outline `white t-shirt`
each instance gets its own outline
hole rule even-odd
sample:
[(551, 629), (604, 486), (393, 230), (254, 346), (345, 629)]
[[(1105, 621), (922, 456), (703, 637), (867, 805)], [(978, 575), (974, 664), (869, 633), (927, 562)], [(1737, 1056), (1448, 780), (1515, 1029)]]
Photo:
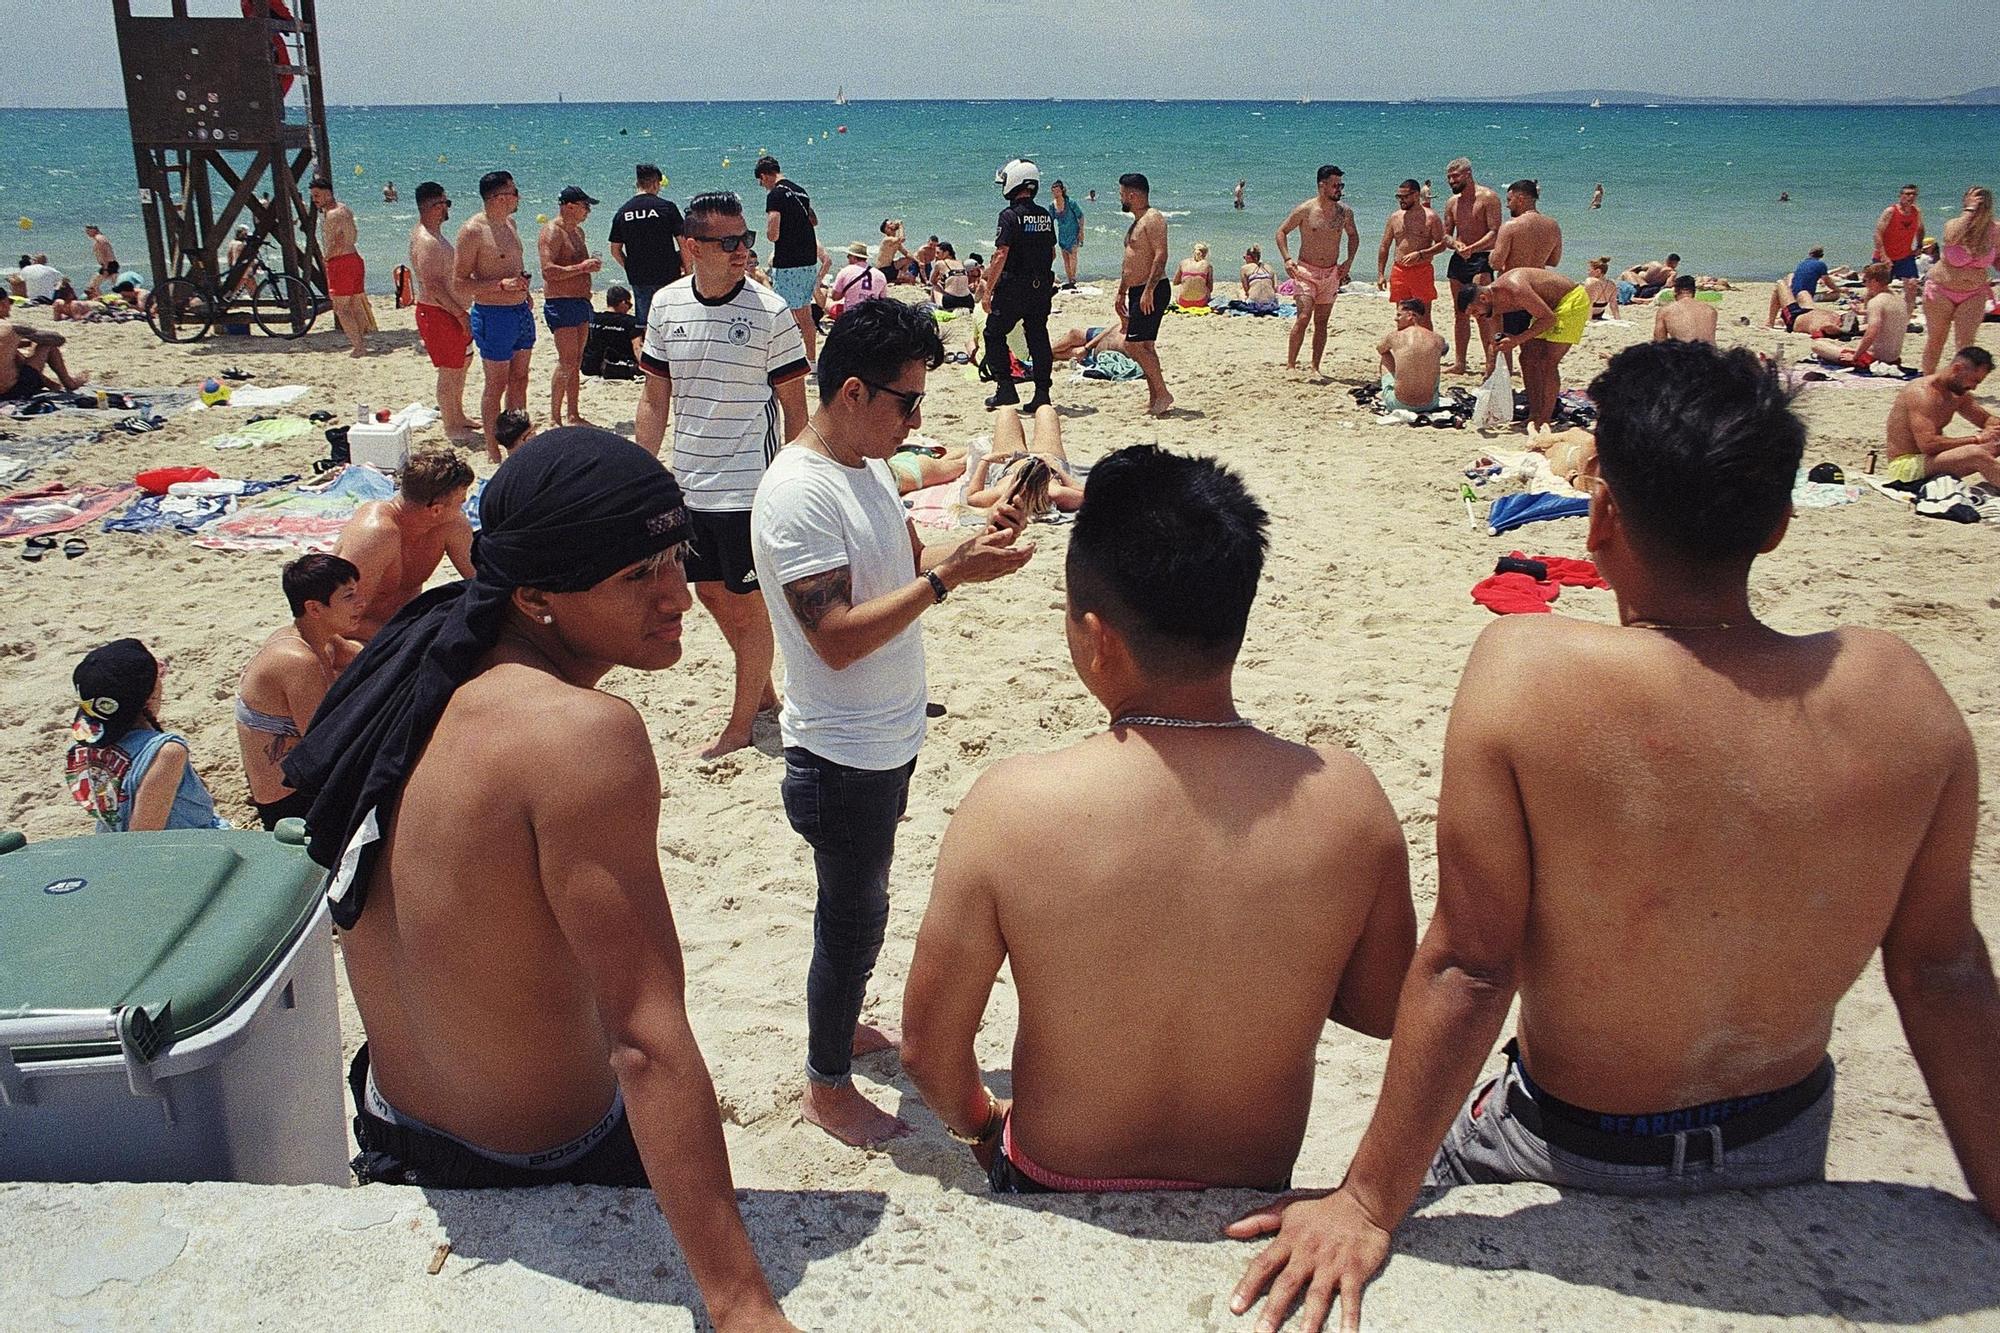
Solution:
[(908, 524), (894, 476), (883, 461), (870, 459), (860, 468), (848, 468), (807, 448), (785, 447), (770, 464), (756, 493), (751, 525), (754, 561), (779, 648), (786, 664), (785, 698), (780, 720), (783, 743), (851, 767), (875, 771), (896, 768), (916, 757), (925, 734), (926, 679), (920, 622), (913, 622), (882, 647), (842, 670), (832, 670), (811, 646), (781, 589), (785, 584), (846, 565), (851, 573), (851, 604), (858, 605), (907, 585), (916, 575)]
[(50, 301), (63, 280), (63, 274), (55, 267), (44, 264), (29, 264), (19, 270), (19, 275), (25, 286), (27, 300), (34, 301)]
[(726, 297), (713, 301), (696, 294), (692, 274), (662, 288), (653, 298), (639, 360), (648, 373), (669, 375), (672, 387), (673, 434), (671, 466), (689, 508), (705, 512), (749, 511), (765, 467), (784, 443), (774, 385), (804, 375), (808, 368), (798, 324), (781, 297), (763, 285), (747, 279)]

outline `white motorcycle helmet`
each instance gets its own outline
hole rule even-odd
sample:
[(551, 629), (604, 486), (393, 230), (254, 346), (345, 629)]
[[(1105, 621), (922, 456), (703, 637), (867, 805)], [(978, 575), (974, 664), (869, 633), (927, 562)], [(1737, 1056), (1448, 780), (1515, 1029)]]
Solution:
[(1003, 196), (1011, 198), (1018, 189), (1025, 185), (1039, 187), (1040, 175), (1038, 166), (1032, 160), (1016, 159), (1007, 163), (996, 175), (995, 180), (1002, 190)]

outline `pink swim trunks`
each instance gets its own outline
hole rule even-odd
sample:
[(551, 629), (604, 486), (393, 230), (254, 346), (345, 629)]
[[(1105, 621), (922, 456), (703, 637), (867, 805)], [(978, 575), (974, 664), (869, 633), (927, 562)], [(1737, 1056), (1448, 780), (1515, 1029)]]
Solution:
[(1298, 307), (1333, 305), (1342, 285), (1338, 266), (1332, 265), (1321, 266), (1298, 259), (1296, 263), (1301, 275), (1295, 279), (1298, 290)]

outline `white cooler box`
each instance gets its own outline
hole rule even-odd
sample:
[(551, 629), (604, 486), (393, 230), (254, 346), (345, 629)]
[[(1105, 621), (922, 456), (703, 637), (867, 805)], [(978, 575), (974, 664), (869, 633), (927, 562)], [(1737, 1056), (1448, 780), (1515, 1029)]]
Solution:
[(392, 421), (388, 423), (356, 423), (347, 430), (351, 462), (369, 465), (385, 472), (398, 472), (404, 467), (410, 447), (411, 433), (408, 425)]
[(302, 825), (292, 819), (276, 832), (201, 830), (107, 834), (25, 845), (17, 833), (0, 837), (0, 1179), (55, 1181), (231, 1181), (294, 1184), (348, 1184), (340, 1037), (328, 913), (320, 870), (305, 856)]

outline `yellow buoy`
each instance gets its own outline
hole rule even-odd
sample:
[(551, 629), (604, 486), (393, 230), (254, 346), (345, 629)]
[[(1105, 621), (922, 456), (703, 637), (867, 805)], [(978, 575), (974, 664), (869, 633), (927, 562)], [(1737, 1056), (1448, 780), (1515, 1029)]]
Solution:
[(445, 154), (440, 153), (437, 157), (437, 162), (441, 164), (445, 163), (448, 160)]
[(725, 156), (721, 160), (721, 166), (725, 168), (729, 167), (731, 162), (730, 158)]
[(548, 224), (550, 216), (544, 213), (536, 215), (536, 220), (538, 224)]
[(18, 225), (20, 229), (25, 231), (33, 228), (34, 224), (32, 219), (26, 216), (21, 216), (18, 221)]
[(667, 186), (671, 184), (670, 177), (662, 176), (662, 185)]
[(364, 175), (364, 168), (358, 164), (354, 168), (354, 175), (359, 176)]

